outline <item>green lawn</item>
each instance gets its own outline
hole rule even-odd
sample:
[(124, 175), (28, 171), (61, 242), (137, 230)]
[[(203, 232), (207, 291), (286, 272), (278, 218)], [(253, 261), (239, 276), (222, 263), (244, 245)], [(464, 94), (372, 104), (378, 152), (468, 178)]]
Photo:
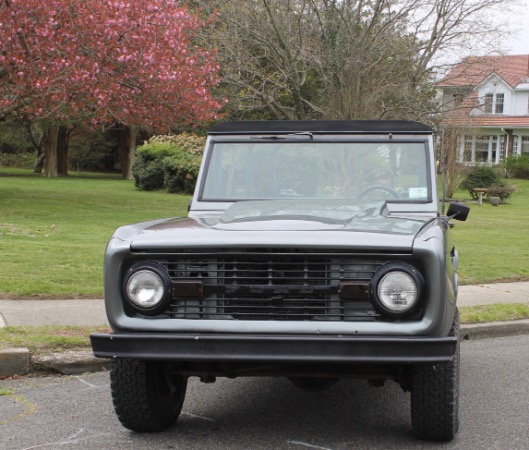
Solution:
[[(464, 222), (455, 221), (454, 235), (456, 244), (459, 250), (461, 284), (473, 284), (487, 282), (529, 280), (529, 180), (509, 180), (509, 183), (514, 184), (518, 189), (505, 204), (494, 207), (484, 200), (483, 205), (471, 204), (471, 210), (468, 220)], [(468, 199), (469, 195), (465, 192), (459, 192), (459, 197)]]
[(131, 182), (112, 176), (73, 176), (52, 179), (33, 175), (28, 171), (0, 169), (0, 296), (4, 298), (40, 296), (47, 297), (102, 297), (102, 263), (106, 243), (113, 232), (119, 225), (158, 218), (185, 215), (189, 197), (159, 192), (148, 192), (138, 191)]
[[(0, 168), (0, 298), (16, 298), (37, 296), (50, 297), (102, 297), (102, 266), (104, 250), (108, 239), (117, 227), (124, 224), (159, 218), (185, 215), (189, 197), (159, 192), (139, 192), (131, 182), (122, 180), (118, 177), (87, 174), (52, 179), (33, 175), (28, 171)], [(460, 267), (461, 281), (467, 284), (492, 281), (529, 279), (529, 180), (515, 180), (518, 189), (508, 204), (495, 207), (488, 204), (472, 205), (468, 222), (457, 222), (454, 231), (460, 254)], [(467, 198), (468, 194), (460, 192), (459, 197)]]

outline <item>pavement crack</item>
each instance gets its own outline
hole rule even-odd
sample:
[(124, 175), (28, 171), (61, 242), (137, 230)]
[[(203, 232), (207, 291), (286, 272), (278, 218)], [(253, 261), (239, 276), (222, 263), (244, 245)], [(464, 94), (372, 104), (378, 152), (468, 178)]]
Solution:
[(39, 448), (52, 447), (52, 448), (61, 445), (71, 444), (73, 443), (77, 444), (94, 438), (98, 438), (104, 436), (108, 436), (114, 433), (104, 433), (96, 434), (85, 436), (81, 438), (76, 438), (81, 434), (87, 430), (81, 429), (80, 431), (71, 437), (66, 439), (62, 441), (51, 442), (40, 444), (34, 446), (28, 447), (23, 448), (22, 450), (31, 450)]
[(313, 449), (324, 450), (332, 450), (331, 448), (314, 445), (299, 441), (294, 441), (290, 440), (286, 442), (290, 445), (296, 445), (305, 447)]
[(98, 386), (92, 384), (78, 376), (75, 376), (76, 379), (92, 388), (98, 388)]
[(203, 420), (211, 422), (215, 422), (215, 420), (210, 418), (194, 414), (186, 412), (182, 412), (182, 415), (186, 415), (191, 417)]

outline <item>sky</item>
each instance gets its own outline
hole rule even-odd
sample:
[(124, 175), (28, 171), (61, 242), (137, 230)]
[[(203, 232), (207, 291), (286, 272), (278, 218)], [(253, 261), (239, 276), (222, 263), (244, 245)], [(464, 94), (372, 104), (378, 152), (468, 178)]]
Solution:
[(514, 29), (518, 28), (517, 34), (511, 38), (507, 44), (509, 48), (507, 52), (509, 54), (529, 54), (529, 0), (523, 0), (521, 8), (519, 9), (519, 13), (513, 16), (511, 23)]

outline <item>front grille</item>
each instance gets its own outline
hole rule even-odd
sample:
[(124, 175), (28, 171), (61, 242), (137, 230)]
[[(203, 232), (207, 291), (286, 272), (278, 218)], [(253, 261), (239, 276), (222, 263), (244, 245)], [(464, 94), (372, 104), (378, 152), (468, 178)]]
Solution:
[[(367, 295), (359, 295), (357, 299), (349, 295), (345, 301), (340, 298), (340, 288), (343, 283), (357, 283), (367, 288), (375, 272), (388, 260), (380, 260), (343, 253), (297, 253), (275, 251), (261, 252), (251, 251), (194, 254), (190, 252), (170, 256), (166, 259), (156, 261), (166, 268), (173, 282), (173, 300), (164, 315), (179, 319), (224, 320), (314, 321), (375, 320), (378, 315)], [(189, 294), (187, 289), (180, 289), (180, 282), (188, 283), (197, 282), (202, 284), (201, 296)]]

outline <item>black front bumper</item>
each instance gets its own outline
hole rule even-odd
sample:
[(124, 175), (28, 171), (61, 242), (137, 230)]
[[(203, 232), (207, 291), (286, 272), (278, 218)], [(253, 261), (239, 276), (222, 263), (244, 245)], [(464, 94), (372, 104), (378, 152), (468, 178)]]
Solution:
[(107, 334), (99, 333), (90, 335), (94, 355), (103, 358), (122, 358), (148, 360), (192, 362), (255, 363), (344, 363), (367, 364), (406, 364), (448, 362), (452, 360), (456, 350), (457, 338), (452, 336), (438, 338), (432, 337), (328, 336), (288, 335), (180, 334), (150, 333), (115, 333)]

